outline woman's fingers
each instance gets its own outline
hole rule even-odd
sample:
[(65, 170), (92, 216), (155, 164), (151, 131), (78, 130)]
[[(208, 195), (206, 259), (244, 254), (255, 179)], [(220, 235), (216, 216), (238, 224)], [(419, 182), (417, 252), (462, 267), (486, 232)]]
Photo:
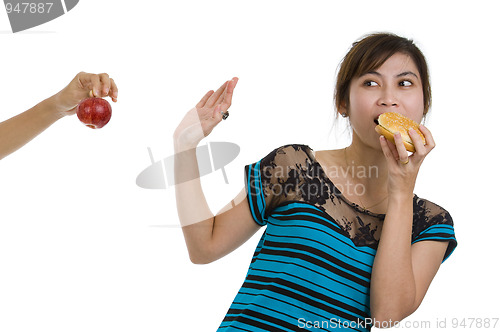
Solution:
[(216, 102), (220, 96), (223, 92), (227, 85), (228, 81), (226, 81), (217, 91), (211, 95), (205, 105), (205, 107), (210, 107), (214, 106)]
[(416, 162), (421, 163), (428, 153), (435, 147), (435, 143), (431, 133), (428, 129), (421, 125), (421, 127), (419, 128), (424, 135), (427, 144), (424, 145), (419, 134), (415, 130), (411, 129), (409, 130), (409, 134), (413, 142), (416, 151), (413, 156)]
[(227, 88), (226, 91), (223, 102), (225, 104), (231, 105), (233, 94), (235, 88), (238, 81), (238, 77), (234, 77), (229, 83)]
[(109, 77), (107, 73), (94, 74), (82, 72), (77, 75), (80, 88), (87, 91), (85, 93), (92, 97), (101, 97), (110, 96), (114, 102), (116, 101), (118, 93), (118, 89), (113, 79)]
[(225, 113), (229, 108), (231, 106), (233, 93), (235, 87), (238, 81), (238, 77), (234, 77), (233, 79), (228, 82), (223, 94), (219, 98), (217, 102), (213, 112), (212, 117), (218, 122), (222, 121), (223, 117), (223, 113)]
[(404, 145), (402, 137), (400, 133), (399, 132), (394, 134), (395, 146), (396, 146), (397, 154), (397, 160), (404, 164), (408, 162), (408, 153)]
[(394, 143), (392, 141), (385, 139), (388, 148), (390, 152), (392, 157), (396, 160), (399, 159), (399, 154)]
[(108, 74), (106, 73), (100, 73), (102, 74), (98, 74), (101, 85), (100, 95), (101, 97), (108, 96), (111, 86), (110, 78)]
[(430, 131), (430, 130), (423, 125), (420, 125), (419, 128), (421, 132), (422, 132), (424, 136), (426, 141), (426, 145), (425, 145), (429, 150), (429, 151), (433, 149), (436, 145), (431, 132)]
[(211, 90), (206, 93), (196, 106), (197, 109), (199, 109), (203, 108), (210, 97), (214, 92), (215, 91)]
[(428, 129), (421, 125), (421, 130), (425, 137), (426, 141), (426, 145), (424, 145), (419, 135), (415, 130), (411, 129), (408, 132), (409, 135), (415, 147), (415, 152), (410, 157), (404, 145), (402, 137), (400, 133), (395, 133), (394, 136), (394, 144), (393, 144), (386, 140), (383, 143), (381, 138), (381, 144), (385, 154), (390, 151), (393, 157), (393, 160), (397, 161), (402, 164), (406, 164), (411, 159), (414, 164), (420, 164), (429, 152), (434, 148), (435, 144), (432, 135)]
[(424, 156), (426, 153), (426, 149), (420, 136), (412, 127), (411, 129), (409, 129), (408, 133), (412, 141), (414, 148), (415, 146), (415, 151), (414, 155)]
[(115, 84), (114, 80), (110, 78), (110, 86), (109, 95), (111, 98), (113, 102), (117, 102), (118, 93), (118, 89), (116, 84)]
[(227, 111), (231, 105), (232, 101), (233, 93), (235, 87), (238, 81), (238, 77), (234, 77), (233, 79), (229, 81), (227, 86), (221, 99), (220, 97), (217, 104), (221, 104), (222, 108), (221, 108), (223, 112)]
[(204, 133), (205, 137), (206, 136), (211, 133), (211, 132), (215, 127), (218, 123), (222, 121), (221, 106), (221, 104), (218, 104), (212, 109), (211, 114), (207, 114), (210, 115), (204, 120), (202, 125)]
[(100, 75), (82, 72), (78, 74), (78, 80), (80, 84), (80, 88), (84, 90), (87, 90), (88, 95), (92, 97), (99, 97), (102, 95), (101, 90), (102, 87)]
[(202, 112), (211, 117), (211, 119), (218, 118), (222, 119), (222, 115), (218, 116), (219, 113), (224, 112), (231, 106), (233, 93), (235, 87), (238, 81), (238, 77), (233, 77), (231, 80), (227, 81), (215, 92), (211, 90), (204, 96), (196, 106), (200, 110), (204, 108), (206, 111), (211, 112), (211, 114), (204, 111)]
[(101, 82), (99, 76), (95, 74), (91, 74), (90, 78), (91, 86), (90, 90), (92, 91), (92, 95), (95, 97), (99, 97), (101, 96), (100, 92), (101, 86)]
[(380, 136), (380, 143), (385, 156), (388, 162), (392, 164), (400, 163), (401, 164), (406, 164), (409, 160), (408, 153), (404, 145), (400, 134), (396, 133), (394, 136), (395, 143), (388, 140), (382, 136)]
[(219, 104), (215, 106), (212, 114), (212, 118), (219, 120), (219, 117), (221, 121), (222, 119), (221, 108), (222, 110), (221, 104)]
[(92, 89), (92, 79), (91, 79), (94, 74), (92, 74), (84, 72), (79, 72), (75, 77), (72, 82), (67, 86), (72, 89), (74, 88), (74, 84), (71, 83), (76, 82), (76, 85), (77, 89), (83, 90), (85, 94), (90, 95), (90, 93)]
[(214, 105), (216, 105), (221, 104), (225, 97), (227, 90), (228, 87), (230, 83), (230, 81), (227, 81), (226, 86), (222, 93), (220, 94), (218, 98), (215, 102)]
[(205, 135), (208, 135), (215, 126), (221, 121), (223, 116), (222, 113), (227, 111), (231, 104), (233, 92), (239, 78), (235, 77), (229, 81), (227, 81), (216, 91), (211, 90), (206, 93), (196, 106), (199, 119), (201, 120)]
[(392, 143), (387, 140), (384, 136), (380, 136), (379, 139), (382, 149), (382, 150), (387, 161), (390, 163), (395, 161), (395, 151), (394, 153), (395, 148)]

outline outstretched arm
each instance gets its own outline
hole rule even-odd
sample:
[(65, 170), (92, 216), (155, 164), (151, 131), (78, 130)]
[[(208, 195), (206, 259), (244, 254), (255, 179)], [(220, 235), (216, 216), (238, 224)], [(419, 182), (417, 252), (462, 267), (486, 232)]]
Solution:
[(30, 109), (5, 121), (0, 123), (0, 160), (23, 146), (50, 126), (59, 119), (67, 115), (73, 115), (76, 111), (76, 107), (81, 100), (89, 96), (91, 90), (93, 95), (99, 97), (110, 96), (115, 103), (117, 100), (117, 95), (118, 91), (115, 82), (106, 74), (93, 74), (81, 72), (62, 90), (56, 94), (44, 100)]

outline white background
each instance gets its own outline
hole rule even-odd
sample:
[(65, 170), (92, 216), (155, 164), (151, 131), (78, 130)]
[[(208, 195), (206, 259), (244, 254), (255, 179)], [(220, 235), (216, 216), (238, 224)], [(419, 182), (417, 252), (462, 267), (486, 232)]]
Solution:
[(454, 218), (458, 248), (441, 267), (419, 309), (405, 320), (414, 324), (446, 320), (450, 332), (453, 318), (499, 318), (498, 303), (497, 249), (499, 228), (495, 138), (499, 116), (498, 16), (493, 1), (383, 1), (150, 1), (146, 2), (83, 0), (64, 16), (24, 32), (12, 34), (6, 13), (0, 9), (0, 121), (10, 118), (62, 89), (80, 71), (109, 73), (120, 87), (111, 122), (102, 130), (92, 130), (82, 125), (75, 116), (62, 119), (20, 150), (0, 161), (0, 331), (215, 331), (241, 285), (262, 230), (235, 252), (209, 265), (191, 264), (177, 217), (174, 190), (144, 190), (135, 185), (136, 176), (151, 163), (146, 148), (150, 146), (157, 161), (173, 154), (172, 133), (183, 116), (209, 89), (217, 89), (227, 78), (240, 77), (228, 120), (221, 123), (205, 141), (231, 141), (242, 147), (239, 156), (225, 168), (230, 182), (225, 184), (220, 170), (201, 179), (212, 213), (216, 213), (243, 188), (243, 166), (258, 160), (278, 146), (289, 143), (307, 144), (316, 150), (344, 147), (350, 139), (338, 128), (329, 133), (333, 122), (332, 96), (337, 66), (352, 42), (370, 31), (391, 31), (415, 40), (429, 60), (433, 92), (433, 107), (427, 122), (438, 145), (422, 164), (415, 193), (446, 208)]

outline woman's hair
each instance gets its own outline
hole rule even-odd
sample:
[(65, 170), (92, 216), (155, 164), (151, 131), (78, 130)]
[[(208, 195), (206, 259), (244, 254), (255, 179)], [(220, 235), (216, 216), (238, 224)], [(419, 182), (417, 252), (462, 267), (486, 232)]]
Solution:
[(338, 72), (334, 98), (336, 110), (340, 110), (342, 106), (349, 112), (349, 88), (352, 80), (366, 73), (377, 69), (388, 59), (396, 53), (402, 53), (408, 55), (414, 62), (418, 70), (422, 82), (424, 110), (424, 117), (427, 113), (431, 104), (431, 90), (427, 63), (422, 53), (412, 40), (389, 33), (376, 33), (365, 36), (361, 40), (354, 42), (351, 48), (343, 59)]

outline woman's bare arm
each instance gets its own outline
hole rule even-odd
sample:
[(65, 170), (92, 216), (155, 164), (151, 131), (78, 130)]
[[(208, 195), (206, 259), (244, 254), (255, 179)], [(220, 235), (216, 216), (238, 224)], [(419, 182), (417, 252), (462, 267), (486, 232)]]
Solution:
[(174, 173), (177, 209), (191, 261), (198, 264), (209, 263), (223, 256), (237, 248), (256, 232), (260, 227), (252, 218), (244, 189), (225, 207), (214, 217), (206, 201), (200, 182), (198, 163), (196, 155), (196, 147), (203, 138), (209, 135), (215, 126), (222, 121), (221, 111), (226, 112), (231, 105), (232, 95), (238, 79), (234, 78), (226, 82), (215, 92), (211, 90), (204, 96), (196, 106), (186, 114), (174, 133)]
[(56, 105), (52, 97), (41, 102), (30, 109), (7, 120), (0, 123), (0, 160), (23, 146), (46, 129), (63, 116), (62, 114), (55, 112)]

